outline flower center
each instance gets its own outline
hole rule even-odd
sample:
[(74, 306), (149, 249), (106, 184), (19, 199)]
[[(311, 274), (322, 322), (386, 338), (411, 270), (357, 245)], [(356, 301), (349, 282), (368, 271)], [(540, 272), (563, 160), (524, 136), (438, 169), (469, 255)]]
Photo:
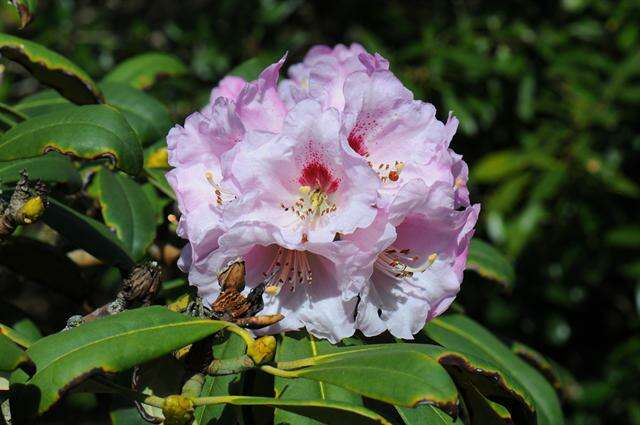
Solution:
[(408, 264), (417, 261), (421, 258), (415, 255), (411, 255), (410, 249), (399, 249), (392, 246), (379, 254), (375, 262), (375, 268), (390, 277), (401, 279), (413, 276), (414, 273), (419, 273), (423, 272), (433, 264), (438, 256), (435, 252), (428, 256), (426, 265), (421, 267), (412, 267)]
[(319, 162), (314, 161), (307, 164), (303, 169), (300, 177), (297, 181), (302, 185), (298, 188), (300, 197), (291, 205), (286, 205), (282, 202), (281, 207), (286, 211), (291, 210), (303, 221), (311, 217), (319, 217), (331, 212), (336, 211), (337, 207), (331, 200), (329, 195), (335, 192), (339, 188), (340, 180), (334, 177), (327, 167)]
[(296, 285), (304, 283), (310, 284), (313, 279), (311, 268), (305, 251), (290, 250), (278, 246), (276, 254), (269, 268), (263, 274), (266, 278), (266, 283), (265, 292), (270, 295), (277, 295), (285, 285), (289, 285), (290, 292), (295, 290)]

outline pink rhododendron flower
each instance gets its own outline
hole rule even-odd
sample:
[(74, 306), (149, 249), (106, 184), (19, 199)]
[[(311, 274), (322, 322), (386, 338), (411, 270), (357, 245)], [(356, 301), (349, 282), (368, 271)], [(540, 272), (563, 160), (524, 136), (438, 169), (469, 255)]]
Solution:
[(178, 233), (189, 242), (179, 263), (206, 302), (214, 302), (220, 291), (216, 274), (230, 261), (242, 256), (246, 265), (248, 290), (259, 284), (265, 285), (263, 314), (283, 313), (284, 320), (260, 332), (278, 332), (305, 327), (315, 335), (336, 342), (359, 329), (368, 336), (388, 330), (398, 337), (411, 338), (431, 318), (440, 314), (451, 304), (460, 287), (469, 244), (480, 208), (471, 205), (466, 184), (468, 171), (463, 159), (448, 147), (458, 125), (452, 116), (444, 123), (436, 119), (434, 106), (417, 100), (389, 70), (389, 64), (382, 56), (368, 54), (359, 44), (348, 47), (313, 47), (301, 63), (289, 67), (289, 77), (277, 86), (278, 74), (284, 59), (268, 67), (254, 83), (235, 77), (226, 77), (212, 92), (211, 103), (168, 133), (170, 163), (174, 168), (167, 176), (177, 194), (181, 217)]

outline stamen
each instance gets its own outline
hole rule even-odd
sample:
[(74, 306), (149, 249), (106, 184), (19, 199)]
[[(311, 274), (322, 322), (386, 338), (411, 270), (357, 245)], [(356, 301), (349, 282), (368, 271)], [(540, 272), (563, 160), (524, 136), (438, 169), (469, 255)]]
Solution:
[[(390, 247), (378, 256), (376, 260), (375, 265), (378, 270), (391, 277), (401, 279), (411, 277), (415, 273), (420, 273), (425, 271), (427, 267), (431, 265), (432, 261), (428, 266), (418, 267), (411, 267), (408, 263), (419, 261), (420, 257), (415, 255), (411, 255), (410, 249), (398, 249), (394, 247)], [(435, 260), (438, 255), (434, 253), (428, 257), (428, 261)]]
[[(213, 173), (209, 171), (205, 172), (205, 177), (214, 190), (214, 194), (216, 198), (216, 205), (222, 205), (226, 201), (233, 199), (235, 199), (235, 195), (233, 193), (226, 191), (219, 185), (215, 181)], [(224, 198), (226, 195), (227, 199)]]
[(306, 252), (304, 251), (291, 250), (280, 247), (278, 247), (274, 258), (270, 266), (262, 275), (269, 276), (265, 280), (266, 285), (265, 292), (269, 295), (273, 296), (277, 295), (285, 284), (290, 286), (290, 291), (294, 291), (298, 284), (307, 283), (311, 283), (312, 279), (312, 273)]

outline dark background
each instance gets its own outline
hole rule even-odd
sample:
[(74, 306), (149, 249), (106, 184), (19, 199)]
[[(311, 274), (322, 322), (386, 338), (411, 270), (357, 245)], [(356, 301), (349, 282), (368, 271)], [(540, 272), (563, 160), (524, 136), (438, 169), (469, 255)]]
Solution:
[[(123, 59), (152, 49), (177, 54), (190, 68), (191, 76), (164, 82), (152, 90), (168, 104), (177, 123), (208, 100), (209, 91), (223, 75), (241, 64), (243, 72), (265, 64), (289, 51), (289, 63), (299, 62), (311, 45), (358, 42), (390, 59), (392, 69), (418, 97), (435, 104), (442, 120), (452, 109), (462, 123), (452, 147), (464, 156), (471, 169), (471, 199), (484, 205), (477, 235), (499, 247), (515, 263), (517, 279), (512, 287), (506, 289), (468, 273), (459, 300), (469, 314), (506, 339), (522, 340), (565, 367), (578, 381), (566, 391), (566, 412), (569, 424), (640, 424), (640, 234), (638, 168), (640, 105), (640, 1), (565, 0), (561, 2), (489, 1), (343, 1), (335, 2), (272, 1), (41, 1), (33, 24), (19, 32), (14, 9), (3, 5), (0, 9), (1, 30), (39, 42), (69, 57), (97, 79)], [(0, 89), (0, 100), (10, 102), (39, 89), (35, 80), (6, 71)]]

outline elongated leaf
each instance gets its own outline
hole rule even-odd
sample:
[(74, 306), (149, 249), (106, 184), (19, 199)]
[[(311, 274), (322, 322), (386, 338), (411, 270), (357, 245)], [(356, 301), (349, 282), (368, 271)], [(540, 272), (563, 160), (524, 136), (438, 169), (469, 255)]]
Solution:
[(130, 174), (138, 174), (142, 168), (142, 150), (136, 134), (118, 111), (112, 107), (104, 105), (90, 105), (53, 112), (32, 118), (15, 126), (0, 137), (0, 162), (38, 156), (52, 150), (86, 159), (108, 158), (119, 168)]
[(436, 359), (450, 374), (458, 386), (471, 385), (481, 389), (483, 397), (503, 403), (519, 423), (533, 423), (535, 419), (535, 411), (534, 402), (525, 389), (509, 372), (499, 367), (495, 362), (466, 353), (428, 344), (404, 344), (410, 348), (424, 353)]
[(514, 353), (540, 372), (557, 391), (562, 391), (562, 384), (559, 371), (557, 371), (554, 365), (539, 352), (526, 345), (519, 342), (512, 342), (511, 349)]
[(12, 371), (25, 364), (30, 364), (31, 362), (28, 355), (21, 349), (10, 339), (0, 332), (0, 371), (8, 372)]
[(85, 250), (95, 257), (112, 265), (125, 269), (130, 268), (135, 264), (127, 249), (105, 225), (68, 207), (54, 199), (50, 198), (50, 203), (43, 216), (42, 220), (51, 227), (75, 245)]
[(117, 235), (124, 243), (135, 260), (141, 259), (144, 255), (148, 246), (152, 243), (155, 236), (156, 217), (154, 208), (149, 202), (147, 196), (139, 185), (126, 175), (119, 173), (113, 173), (105, 169), (100, 169), (96, 175), (95, 182), (95, 188), (102, 209), (102, 213), (105, 223), (110, 227), (114, 229)]
[(336, 423), (336, 418), (340, 418), (340, 423), (351, 424), (381, 424), (390, 425), (391, 423), (378, 414), (361, 406), (356, 406), (333, 401), (313, 400), (284, 400), (276, 398), (235, 396), (231, 396), (225, 399), (225, 403), (242, 406), (267, 406), (289, 411), (290, 412), (313, 419), (321, 423)]
[(527, 392), (535, 404), (539, 424), (560, 425), (564, 423), (559, 401), (553, 389), (537, 371), (513, 354), (507, 347), (488, 331), (473, 320), (461, 315), (452, 315), (432, 320), (425, 328), (425, 332), (430, 338), (449, 349), (471, 354), (482, 359), (490, 360), (514, 378)]
[(303, 367), (289, 372), (293, 376), (315, 380), (339, 386), (367, 397), (406, 407), (412, 407), (422, 403), (432, 404), (453, 415), (456, 411), (457, 393), (454, 384), (445, 370), (432, 357), (417, 351), (399, 350), (392, 344), (374, 346), (352, 347), (338, 350), (334, 353), (322, 355), (293, 362), (278, 362), (278, 367), (287, 368)]
[(82, 181), (80, 175), (69, 158), (54, 152), (42, 156), (12, 161), (0, 162), (0, 183), (4, 185), (16, 182), (20, 179), (20, 171), (25, 170), (28, 172), (31, 179), (39, 179), (51, 183), (66, 183), (69, 187), (77, 189), (81, 187)]
[(60, 94), (53, 90), (44, 90), (37, 93), (22, 98), (20, 102), (14, 106), (15, 110), (30, 117), (41, 115), (51, 112), (58, 111), (65, 109), (73, 109), (76, 105), (63, 97)]
[(505, 286), (511, 286), (515, 278), (515, 273), (513, 268), (509, 261), (496, 249), (487, 243), (477, 239), (472, 239), (469, 250), (469, 254), (467, 262), (467, 267), (477, 272), (484, 277), (495, 281)]
[(37, 371), (26, 384), (40, 390), (40, 399), (37, 408), (37, 413), (43, 413), (59, 400), (62, 394), (67, 390), (89, 376), (99, 372), (120, 372), (163, 355), (213, 334), (227, 326), (225, 322), (195, 319), (158, 306), (127, 311), (82, 325), (76, 328), (40, 339), (28, 349), (27, 353), (36, 365)]
[(461, 421), (454, 422), (452, 418), (438, 409), (428, 405), (421, 405), (414, 408), (395, 406), (405, 425), (450, 425), (459, 424)]
[[(236, 395), (240, 394), (241, 390), (242, 375), (229, 375), (227, 376), (206, 376), (204, 384), (200, 396), (201, 397)], [(225, 420), (220, 418), (229, 418), (233, 417), (235, 412), (231, 408), (222, 404), (198, 406), (194, 414), (195, 419), (199, 425), (215, 425), (220, 421), (224, 424)], [(227, 340), (223, 343), (214, 345), (213, 350), (213, 357), (222, 359), (238, 357), (244, 353), (245, 349), (245, 344), (239, 336), (231, 334)]]
[(36, 78), (42, 83), (55, 89), (65, 97), (79, 104), (86, 104), (99, 103), (103, 101), (102, 95), (98, 87), (89, 76), (79, 67), (64, 57), (36, 43), (6, 34), (0, 34), (0, 53), (4, 56), (21, 64)]
[(168, 112), (164, 105), (148, 94), (123, 83), (109, 82), (100, 84), (107, 103), (115, 107), (122, 113), (129, 124), (137, 134), (142, 144), (147, 145), (166, 135), (172, 123)]
[(25, 115), (8, 105), (0, 103), (0, 128), (4, 131), (14, 126), (18, 123), (22, 121), (27, 118)]
[[(74, 300), (81, 301), (86, 294), (87, 286), (78, 266), (61, 252), (52, 246), (37, 240), (24, 237), (14, 237), (0, 245), (0, 263), (12, 271), (46, 287), (55, 292), (61, 293)], [(38, 267), (33, 266), (38, 263)]]
[(4, 334), (17, 344), (25, 348), (43, 336), (35, 323), (29, 318), (26, 312), (7, 302), (0, 300), (0, 333)]
[(186, 74), (187, 68), (179, 59), (172, 55), (164, 53), (152, 52), (132, 57), (117, 65), (110, 73), (106, 75), (103, 81), (108, 82), (115, 82), (128, 84), (138, 89), (145, 89), (150, 87), (160, 78), (169, 76), (174, 77)]
[(10, 0), (11, 4), (17, 9), (20, 19), (20, 29), (23, 29), (30, 23), (37, 8), (37, 0)]
[[(275, 376), (274, 383), (276, 397), (282, 400), (309, 399), (330, 400), (338, 401), (361, 406), (362, 400), (360, 396), (337, 386), (304, 379), (291, 380)], [(334, 347), (326, 341), (319, 341), (305, 331), (282, 334), (277, 348), (276, 361), (290, 361), (302, 358), (315, 356), (332, 352)], [(301, 417), (292, 412), (276, 408), (274, 415), (274, 423), (318, 424), (314, 419)]]
[(471, 383), (467, 382), (459, 386), (464, 401), (465, 411), (465, 420), (468, 425), (496, 425), (515, 424), (509, 411), (503, 406), (488, 399)]
[(172, 199), (177, 200), (176, 196), (173, 190), (166, 179), (165, 174), (166, 170), (154, 168), (145, 168), (145, 173), (149, 179), (150, 183), (152, 184), (162, 192), (168, 196)]
[(474, 182), (481, 183), (492, 183), (503, 179), (526, 168), (530, 164), (527, 156), (519, 152), (510, 150), (505, 150), (491, 153), (480, 159), (472, 170), (472, 177)]

